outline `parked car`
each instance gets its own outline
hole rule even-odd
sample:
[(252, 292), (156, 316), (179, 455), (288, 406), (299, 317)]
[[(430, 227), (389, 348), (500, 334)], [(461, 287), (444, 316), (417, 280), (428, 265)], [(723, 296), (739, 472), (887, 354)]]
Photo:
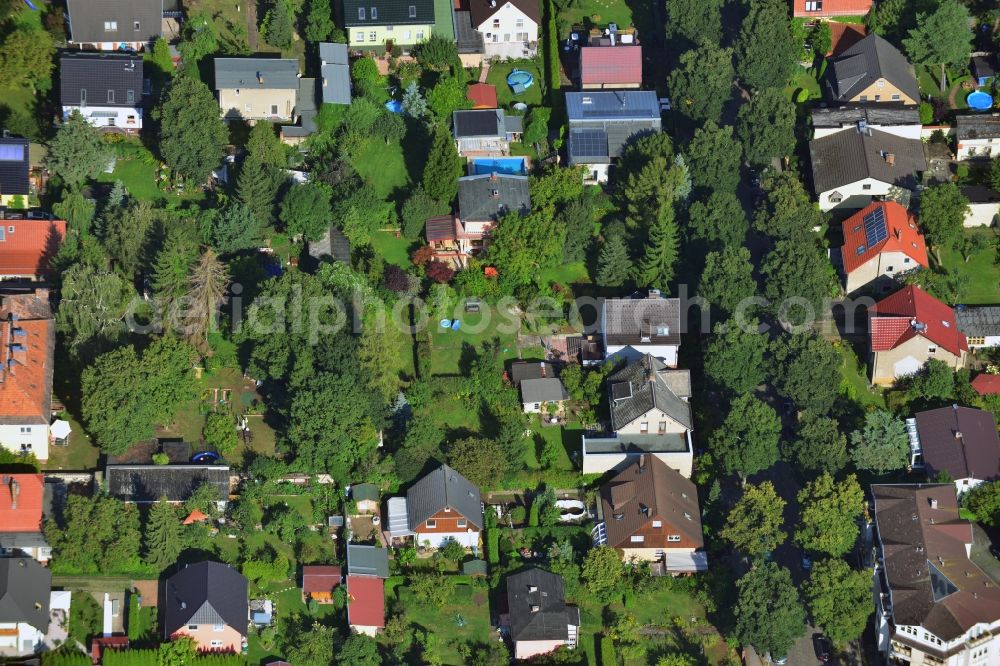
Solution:
[(830, 660), (832, 651), (832, 644), (826, 637), (821, 634), (813, 634), (813, 641), (814, 649), (817, 659), (822, 662), (826, 662)]

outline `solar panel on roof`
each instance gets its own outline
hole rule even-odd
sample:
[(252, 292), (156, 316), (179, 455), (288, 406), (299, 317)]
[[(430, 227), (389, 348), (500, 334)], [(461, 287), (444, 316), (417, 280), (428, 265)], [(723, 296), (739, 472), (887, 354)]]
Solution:
[(24, 146), (20, 144), (4, 144), (0, 146), (0, 161), (24, 161)]
[(867, 247), (871, 247), (884, 240), (888, 237), (888, 231), (883, 208), (878, 208), (866, 215), (863, 220), (865, 230)]
[(572, 156), (577, 157), (600, 156), (608, 156), (608, 137), (606, 132), (602, 130), (579, 130), (571, 132), (570, 148)]

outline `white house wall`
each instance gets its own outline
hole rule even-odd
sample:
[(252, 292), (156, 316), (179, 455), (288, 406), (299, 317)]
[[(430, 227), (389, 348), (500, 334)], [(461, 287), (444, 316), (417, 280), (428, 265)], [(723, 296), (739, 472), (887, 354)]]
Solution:
[(965, 217), (963, 223), (965, 227), (988, 226), (992, 225), (996, 216), (1000, 213), (1000, 203), (993, 202), (987, 203), (970, 203), (968, 212)]
[[(910, 139), (921, 140), (922, 126), (918, 124), (914, 125), (897, 125), (883, 126), (868, 124), (869, 128), (904, 138)], [(852, 124), (841, 127), (825, 127), (815, 128), (813, 138), (816, 139), (825, 137), (843, 131), (857, 131), (857, 125)]]
[(479, 536), (479, 532), (475, 531), (469, 532), (464, 531), (460, 532), (450, 533), (444, 532), (422, 533), (417, 532), (415, 535), (415, 544), (422, 545), (429, 541), (431, 548), (439, 548), (444, 546), (448, 541), (453, 540), (468, 548), (474, 547), (478, 544)]
[(129, 131), (139, 131), (142, 127), (142, 108), (95, 106), (89, 104), (85, 107), (75, 106), (63, 106), (63, 116), (65, 120), (74, 110), (78, 110), (84, 118), (93, 126), (100, 128), (113, 127)]
[(990, 158), (1000, 155), (1000, 139), (990, 138), (984, 138), (982, 139), (964, 139), (958, 142), (956, 148), (956, 159), (960, 160), (984, 158)]
[[(20, 454), (23, 445), (31, 445), (31, 451), (39, 461), (47, 461), (49, 451), (49, 435), (47, 422), (28, 425), (0, 425), (0, 446)], [(30, 429), (30, 432), (22, 432), (22, 429)]]
[[(828, 211), (836, 209), (847, 210), (859, 209), (863, 208), (872, 202), (872, 197), (887, 195), (893, 187), (889, 184), (870, 177), (862, 180), (822, 192), (819, 197), (819, 205), (822, 211)], [(830, 197), (834, 192), (839, 193), (843, 199), (839, 203), (831, 202)], [(865, 189), (866, 185), (870, 189)]]
[(538, 33), (538, 25), (513, 4), (507, 2), (477, 28), (483, 36), (486, 57), (513, 58), (531, 57), (535, 55), (537, 49)]

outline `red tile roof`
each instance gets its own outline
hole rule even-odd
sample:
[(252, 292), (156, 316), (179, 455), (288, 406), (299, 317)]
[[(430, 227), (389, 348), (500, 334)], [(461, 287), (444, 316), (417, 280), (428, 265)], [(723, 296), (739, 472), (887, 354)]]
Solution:
[(1000, 394), (1000, 375), (984, 374), (979, 374), (972, 380), (971, 385), (976, 392), (981, 395), (989, 395)]
[[(54, 340), (54, 326), (46, 295), (40, 293), (0, 296), (0, 343), (4, 356), (0, 362), (0, 424), (48, 424), (50, 419)], [(16, 345), (22, 347), (6, 356), (8, 345)]]
[(4, 227), (4, 239), (0, 244), (0, 275), (21, 276), (34, 276), (43, 275), (49, 272), (49, 263), (57, 252), (65, 237), (67, 224), (61, 220), (45, 220), (23, 219), (21, 220), (4, 220), (0, 222)]
[(384, 582), (381, 578), (366, 576), (352, 576), (348, 575), (346, 580), (348, 595), (348, 619), (350, 625), (384, 627), (385, 622)]
[(865, 26), (861, 24), (840, 23), (840, 22), (833, 21), (828, 23), (831, 31), (831, 47), (826, 56), (837, 55), (848, 49), (866, 36), (867, 36), (867, 30)]
[(190, 525), (196, 523), (202, 522), (208, 520), (208, 516), (199, 510), (195, 509), (183, 520), (182, 525)]
[(815, 18), (841, 16), (862, 16), (868, 13), (873, 4), (873, 0), (822, 0), (822, 9), (818, 11), (806, 11), (807, 0), (794, 0), (793, 13), (795, 17)]
[(475, 83), (467, 87), (467, 99), (473, 103), (473, 109), (495, 109), (498, 105), (497, 92), (495, 86), (484, 83)]
[(581, 47), (580, 52), (580, 73), (582, 85), (595, 85), (599, 84), (610, 85), (642, 84), (642, 47), (637, 45), (630, 46), (600, 47)]
[[(929, 267), (926, 244), (913, 216), (901, 205), (895, 202), (875, 202), (850, 217), (843, 222), (844, 243), (842, 253), (845, 271), (849, 273), (857, 269), (882, 252), (902, 252), (925, 268)], [(867, 245), (864, 217), (880, 208), (884, 211), (888, 235), (885, 239), (871, 246)], [(866, 248), (862, 253), (858, 255), (858, 248)]]
[(967, 338), (958, 328), (953, 309), (915, 286), (907, 286), (869, 308), (871, 348), (873, 352), (890, 350), (918, 335), (956, 355), (968, 350)]
[[(3, 474), (0, 478), (0, 532), (23, 532), (32, 533), (41, 531), (43, 504), (43, 478), (41, 474)], [(14, 504), (14, 495), (16, 495), (16, 508)]]
[(324, 592), (329, 593), (340, 584), (341, 578), (341, 567), (337, 566), (323, 566), (312, 565), (303, 567), (303, 579), (302, 588), (303, 592), (308, 593)]

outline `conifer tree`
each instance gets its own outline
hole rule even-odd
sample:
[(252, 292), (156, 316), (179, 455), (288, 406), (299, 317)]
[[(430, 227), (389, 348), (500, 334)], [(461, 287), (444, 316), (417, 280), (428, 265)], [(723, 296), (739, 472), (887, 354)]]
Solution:
[(666, 293), (674, 276), (674, 269), (678, 254), (678, 232), (673, 208), (668, 204), (661, 204), (660, 211), (650, 229), (649, 240), (645, 250), (645, 254), (639, 266), (639, 285), (662, 290)]
[(606, 239), (599, 255), (597, 269), (596, 282), (599, 286), (608, 287), (620, 287), (627, 281), (632, 263), (625, 242), (621, 237), (616, 235)]
[(270, 123), (260, 122), (252, 130), (249, 136), (247, 146), (248, 154), (242, 166), (237, 183), (237, 197), (254, 215), (261, 225), (269, 225), (273, 222), (275, 202), (283, 177), (280, 169), (285, 166), (284, 151)]
[(145, 561), (149, 564), (160, 568), (164, 568), (175, 562), (182, 548), (182, 527), (176, 511), (164, 496), (157, 502), (151, 506), (144, 531), (144, 539)]
[(450, 133), (441, 127), (435, 130), (422, 178), (422, 183), (425, 191), (431, 198), (441, 202), (448, 203), (452, 202), (457, 193), (458, 183), (457, 179), (462, 175), (462, 164)]

